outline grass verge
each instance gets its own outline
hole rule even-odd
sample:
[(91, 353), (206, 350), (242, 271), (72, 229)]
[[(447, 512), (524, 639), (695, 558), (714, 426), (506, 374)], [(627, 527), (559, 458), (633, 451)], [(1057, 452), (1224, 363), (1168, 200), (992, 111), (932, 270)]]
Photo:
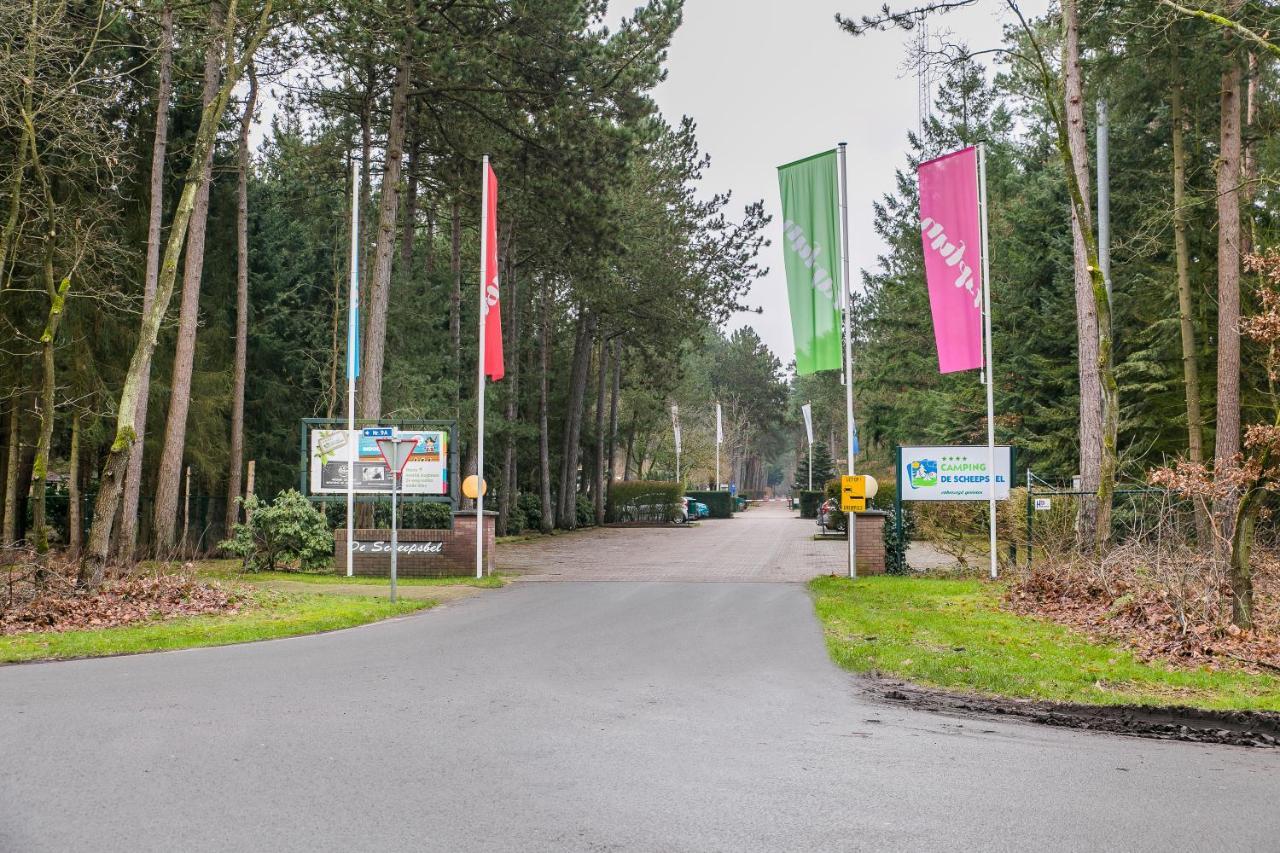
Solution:
[[(389, 578), (358, 576), (349, 577), (331, 572), (242, 572), (239, 560), (202, 560), (194, 564), (197, 576), (212, 580), (240, 582), (250, 584), (268, 581), (287, 581), (321, 585), (356, 585), (389, 586)], [(470, 586), (484, 588), (497, 588), (505, 585), (506, 581), (500, 574), (478, 579), (473, 577), (416, 578), (399, 577), (396, 582), (400, 586)]]
[(395, 604), (375, 598), (310, 594), (289, 594), (255, 591), (250, 605), (235, 614), (195, 616), (105, 629), (30, 633), (0, 637), (0, 662), (65, 659), (223, 645), (309, 634), (351, 627), (427, 608), (436, 603), (429, 600), (400, 600)]
[(1181, 705), (1205, 709), (1280, 711), (1280, 678), (1233, 669), (1181, 668), (1140, 662), (1131, 652), (1114, 645), (1095, 642), (1061, 625), (1000, 610), (1001, 587), (979, 581), (888, 577), (857, 579), (822, 577), (810, 582), (830, 653), (838, 665), (854, 672), (881, 672), (923, 684), (996, 696), (1107, 705)]

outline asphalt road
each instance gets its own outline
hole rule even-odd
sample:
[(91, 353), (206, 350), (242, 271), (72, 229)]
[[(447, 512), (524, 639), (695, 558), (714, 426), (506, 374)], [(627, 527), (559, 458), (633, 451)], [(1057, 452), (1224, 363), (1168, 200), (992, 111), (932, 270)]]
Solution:
[(929, 714), (876, 704), (828, 660), (806, 590), (796, 583), (621, 582), (520, 583), (404, 619), (321, 636), (152, 655), (0, 668), (0, 851), (386, 851), (1207, 850), (1276, 850), (1280, 845), (1280, 755), (1267, 751), (1168, 743)]

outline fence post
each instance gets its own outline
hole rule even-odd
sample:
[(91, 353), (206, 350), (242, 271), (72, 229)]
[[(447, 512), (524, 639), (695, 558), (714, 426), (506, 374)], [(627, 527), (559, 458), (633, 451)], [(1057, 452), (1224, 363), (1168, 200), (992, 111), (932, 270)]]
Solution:
[(1028, 467), (1026, 474), (1027, 491), (1026, 504), (1027, 534), (1027, 569), (1030, 570), (1033, 559), (1033, 536), (1034, 514), (1033, 483), (1032, 470)]

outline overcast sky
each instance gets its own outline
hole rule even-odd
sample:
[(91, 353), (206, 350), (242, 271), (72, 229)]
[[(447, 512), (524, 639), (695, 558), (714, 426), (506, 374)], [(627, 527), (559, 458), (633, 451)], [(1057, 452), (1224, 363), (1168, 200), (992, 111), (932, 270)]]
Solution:
[[(860, 281), (859, 268), (871, 268), (884, 248), (872, 230), (872, 202), (893, 189), (894, 170), (905, 165), (906, 133), (917, 126), (917, 81), (903, 70), (908, 35), (895, 31), (852, 37), (839, 29), (833, 19), (837, 10), (850, 18), (879, 9), (880, 0), (685, 0), (683, 26), (677, 31), (670, 51), (668, 79), (655, 92), (656, 101), (671, 124), (686, 113), (697, 121), (699, 142), (713, 160), (704, 179), (710, 191), (732, 190), (736, 211), (746, 202), (763, 198), (768, 212), (774, 215), (761, 263), (771, 271), (751, 289), (747, 303), (763, 309), (763, 315), (740, 314), (730, 326), (752, 325), (784, 364), (794, 358), (780, 236), (777, 166), (835, 146), (840, 140), (848, 142), (851, 263), (855, 285)], [(981, 0), (975, 7), (953, 12), (938, 22), (975, 50), (996, 44), (1008, 16), (1003, 1)], [(1043, 14), (1048, 0), (1032, 0), (1023, 4), (1025, 14)]]

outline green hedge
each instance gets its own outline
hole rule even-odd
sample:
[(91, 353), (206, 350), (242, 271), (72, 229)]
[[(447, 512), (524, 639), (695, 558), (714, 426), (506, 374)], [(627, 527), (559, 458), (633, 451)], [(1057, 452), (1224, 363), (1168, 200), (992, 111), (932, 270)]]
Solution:
[(709, 510), (711, 518), (732, 518), (733, 503), (731, 494), (726, 490), (719, 491), (687, 491), (685, 495), (706, 504)]
[(816, 519), (818, 509), (824, 499), (824, 492), (817, 490), (801, 490), (799, 493), (801, 518)]
[(684, 492), (684, 483), (677, 481), (639, 480), (612, 481), (609, 489), (606, 516), (609, 521), (617, 521), (619, 509), (634, 505), (664, 508), (669, 511), (674, 511), (679, 505)]

